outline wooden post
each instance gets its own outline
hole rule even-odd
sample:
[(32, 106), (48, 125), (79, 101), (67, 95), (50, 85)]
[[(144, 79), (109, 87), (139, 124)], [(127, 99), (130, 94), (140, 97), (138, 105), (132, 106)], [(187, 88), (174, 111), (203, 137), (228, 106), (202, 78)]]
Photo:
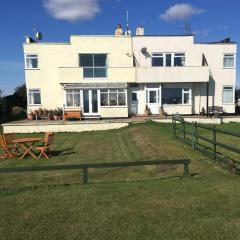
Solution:
[(192, 148), (195, 149), (196, 139), (196, 125), (193, 121), (192, 123)]
[(85, 167), (83, 169), (83, 182), (84, 186), (86, 184), (88, 184), (88, 169), (89, 168)]
[(184, 163), (184, 176), (189, 176), (189, 164), (188, 163)]
[(216, 134), (216, 127), (214, 124), (213, 129), (213, 144), (214, 158), (216, 161), (217, 154), (217, 150), (216, 139), (217, 141)]
[(183, 125), (183, 138), (185, 139), (186, 138), (185, 129), (185, 123), (184, 119), (182, 123)]
[(172, 115), (173, 131), (173, 136), (176, 137), (176, 118), (175, 120), (174, 115)]

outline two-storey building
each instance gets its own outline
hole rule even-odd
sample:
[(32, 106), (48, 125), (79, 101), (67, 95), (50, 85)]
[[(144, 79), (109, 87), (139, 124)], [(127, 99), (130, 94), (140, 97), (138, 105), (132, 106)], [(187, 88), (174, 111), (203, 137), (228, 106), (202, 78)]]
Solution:
[(51, 109), (62, 108), (67, 109), (82, 110), (84, 117), (119, 118), (143, 114), (146, 107), (150, 109), (152, 114), (158, 114), (161, 106), (167, 114), (177, 113), (186, 114), (198, 114), (203, 110), (207, 111), (208, 106), (222, 106), (225, 112), (234, 113), (234, 93), (236, 81), (236, 55), (237, 49), (236, 44), (229, 41), (212, 43), (194, 43), (194, 36), (144, 36), (141, 30), (139, 35), (133, 36), (126, 35), (114, 36), (70, 36), (70, 43), (55, 43), (33, 42), (27, 38), (24, 46), (26, 83), (28, 94), (28, 111), (40, 108)]

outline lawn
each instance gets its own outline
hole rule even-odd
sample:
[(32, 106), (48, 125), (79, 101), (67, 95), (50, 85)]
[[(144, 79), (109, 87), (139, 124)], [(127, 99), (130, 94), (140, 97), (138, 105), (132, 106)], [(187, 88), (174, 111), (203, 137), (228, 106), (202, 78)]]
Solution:
[[(221, 165), (173, 138), (171, 124), (146, 123), (148, 124), (134, 124), (129, 127), (118, 130), (80, 133), (60, 133), (56, 134), (53, 147), (54, 151), (54, 157), (48, 160), (25, 159), (21, 161), (17, 159), (5, 160), (0, 162), (0, 167), (49, 165), (54, 164), (72, 164), (88, 162), (136, 161), (146, 159), (191, 159), (190, 169), (192, 176), (188, 178), (182, 178), (183, 167), (171, 166), (157, 167), (153, 166), (111, 169), (90, 170), (90, 184), (85, 186), (81, 184), (82, 179), (81, 171), (62, 171), (46, 173), (8, 174), (0, 174), (0, 187), (10, 187), (8, 191), (0, 191), (0, 239), (207, 239), (239, 239), (240, 231), (240, 196), (239, 189), (240, 185), (239, 176), (231, 172)], [(220, 126), (233, 130), (240, 129), (240, 124), (229, 124)], [(36, 189), (18, 187), (29, 186), (38, 185)]]

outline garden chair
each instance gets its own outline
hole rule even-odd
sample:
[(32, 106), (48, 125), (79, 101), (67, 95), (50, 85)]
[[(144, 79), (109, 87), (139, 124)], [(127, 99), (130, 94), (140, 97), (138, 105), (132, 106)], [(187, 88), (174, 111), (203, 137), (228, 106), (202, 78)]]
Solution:
[(7, 146), (11, 147), (14, 152), (14, 154), (18, 154), (19, 153), (17, 144), (15, 143), (14, 142), (14, 135), (11, 133), (5, 133), (7, 134), (3, 134), (3, 137), (5, 142)]
[(48, 159), (51, 154), (50, 148), (52, 144), (54, 135), (52, 132), (46, 132), (45, 135), (43, 143), (43, 145), (41, 146), (36, 147), (36, 149), (40, 151), (40, 153), (38, 157), (38, 159), (42, 157), (44, 157)]
[(11, 150), (14, 148), (12, 147), (7, 145), (5, 141), (3, 136), (1, 134), (0, 137), (0, 146), (3, 152), (0, 156), (0, 159), (5, 159), (9, 157), (10, 158), (14, 157), (13, 156), (13, 153), (12, 155)]

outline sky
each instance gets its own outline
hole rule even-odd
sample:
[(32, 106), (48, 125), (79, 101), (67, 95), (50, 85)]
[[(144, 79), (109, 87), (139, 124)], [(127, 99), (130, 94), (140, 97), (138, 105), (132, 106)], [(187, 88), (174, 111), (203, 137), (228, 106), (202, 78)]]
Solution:
[[(123, 27), (126, 25), (126, 12), (129, 11), (129, 25), (134, 34), (137, 26), (144, 26), (146, 34), (183, 34), (182, 27), (186, 24), (191, 24), (192, 31), (195, 35), (195, 42), (219, 41), (230, 36), (232, 41), (240, 42), (240, 34), (239, 30), (240, 18), (240, 1), (236, 0), (182, 0), (117, 0), (1, 0), (0, 7), (0, 88), (4, 91), (4, 95), (12, 94), (16, 87), (24, 83), (24, 58), (22, 45), (25, 36), (34, 36), (34, 28), (43, 33), (43, 41), (50, 42), (68, 42), (70, 35), (79, 34), (98, 34), (103, 35), (114, 34), (117, 23), (122, 23)], [(237, 70), (238, 86), (240, 86), (240, 66), (239, 68), (240, 53), (237, 56)]]

